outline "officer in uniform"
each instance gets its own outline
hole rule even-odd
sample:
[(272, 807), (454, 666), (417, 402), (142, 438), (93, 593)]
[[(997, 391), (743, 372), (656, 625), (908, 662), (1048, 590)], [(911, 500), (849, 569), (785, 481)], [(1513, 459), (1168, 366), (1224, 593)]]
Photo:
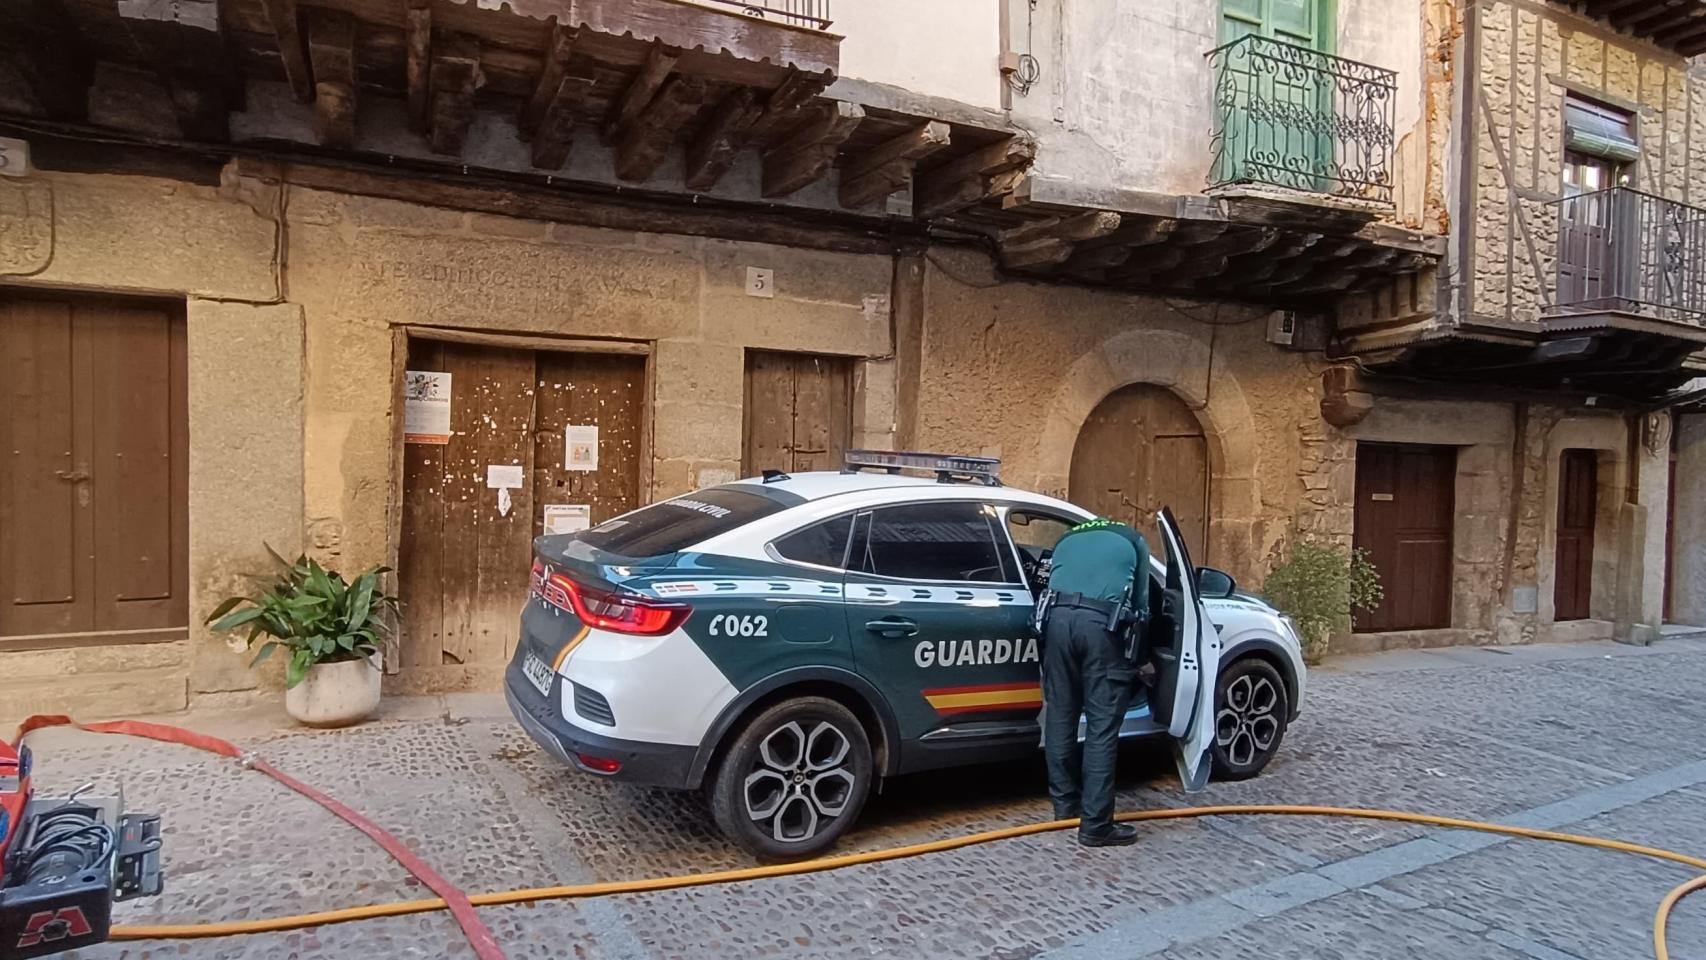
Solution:
[[(1050, 790), (1056, 819), (1082, 818), (1077, 841), (1084, 846), (1128, 845), (1136, 841), (1135, 827), (1113, 823), (1115, 772), (1119, 730), (1139, 671), (1139, 642), (1148, 613), (1149, 549), (1142, 535), (1126, 524), (1101, 518), (1075, 526), (1056, 544), (1052, 556), (1047, 590), (1040, 601), (1037, 618), (1043, 641), (1042, 667), (1044, 743)], [(1081, 753), (1077, 740), (1080, 713), (1087, 723)]]

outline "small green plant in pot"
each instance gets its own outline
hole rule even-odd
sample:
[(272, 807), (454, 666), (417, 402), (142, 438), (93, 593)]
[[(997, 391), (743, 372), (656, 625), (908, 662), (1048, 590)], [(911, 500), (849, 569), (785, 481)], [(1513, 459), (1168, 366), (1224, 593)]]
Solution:
[(314, 726), (341, 726), (367, 718), (378, 706), (380, 694), (380, 646), (398, 609), (398, 600), (382, 591), (381, 578), (389, 568), (375, 566), (349, 580), (304, 555), (289, 563), (268, 548), (281, 570), (271, 577), (257, 578), (252, 591), (227, 598), (206, 619), (215, 632), (246, 633), (248, 648), (258, 649), (250, 665), (254, 668), (280, 650), (286, 655), (286, 710), (297, 720)]
[(1365, 550), (1345, 548), (1331, 543), (1303, 538), (1283, 542), (1274, 549), (1277, 558), (1260, 592), (1265, 599), (1290, 617), (1299, 629), (1307, 661), (1318, 662), (1326, 654), (1332, 633), (1349, 629), (1353, 612), (1377, 608), (1384, 596), (1379, 574)]

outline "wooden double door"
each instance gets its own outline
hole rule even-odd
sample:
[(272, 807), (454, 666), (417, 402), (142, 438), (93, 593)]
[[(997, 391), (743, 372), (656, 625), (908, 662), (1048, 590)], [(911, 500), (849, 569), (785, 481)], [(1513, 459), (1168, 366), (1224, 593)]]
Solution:
[(851, 358), (787, 352), (748, 350), (746, 360), (744, 404), (742, 476), (753, 476), (766, 469), (797, 472), (841, 469), (851, 433), (852, 365)]
[[(450, 373), (450, 433), (448, 443), (404, 443), (404, 499), (399, 564), (400, 595), (404, 601), (401, 659), (403, 669), (463, 665), (499, 666), (507, 661), (517, 639), (518, 615), (527, 597), (533, 538), (543, 533), (548, 509), (585, 506), (594, 525), (640, 505), (641, 426), (646, 375), (644, 355), (521, 349), (420, 339), (411, 341), (408, 370)], [(596, 470), (570, 469), (566, 461), (569, 426), (597, 428)], [(520, 468), (520, 486), (491, 487), (492, 467), (503, 468)]]
[(1161, 507), (1171, 507), (1194, 562), (1209, 563), (1206, 547), (1208, 488), (1208, 462), (1206, 437), (1195, 415), (1178, 396), (1163, 387), (1136, 383), (1110, 393), (1094, 409), (1081, 428), (1074, 449), (1069, 478), (1069, 500), (1102, 516), (1128, 523), (1151, 539), (1151, 550), (1159, 549), (1154, 517)]
[(187, 357), (184, 317), (178, 304), (96, 298), (62, 298), (0, 292), (0, 646), (52, 646), (67, 642), (123, 642), (180, 636), (188, 623), (187, 556)]
[(1384, 596), (1378, 608), (1356, 614), (1355, 629), (1368, 632), (1443, 628), (1451, 626), (1453, 566), (1452, 560), (1457, 448), (1449, 446), (1359, 443), (1357, 448), (1354, 546), (1367, 552), (1379, 574)]

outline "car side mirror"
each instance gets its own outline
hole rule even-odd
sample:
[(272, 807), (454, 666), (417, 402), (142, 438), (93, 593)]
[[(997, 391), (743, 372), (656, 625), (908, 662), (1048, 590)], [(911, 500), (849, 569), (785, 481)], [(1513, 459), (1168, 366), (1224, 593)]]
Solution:
[(1221, 599), (1231, 597), (1236, 590), (1236, 581), (1229, 575), (1215, 568), (1200, 567), (1197, 572), (1198, 593), (1204, 598)]

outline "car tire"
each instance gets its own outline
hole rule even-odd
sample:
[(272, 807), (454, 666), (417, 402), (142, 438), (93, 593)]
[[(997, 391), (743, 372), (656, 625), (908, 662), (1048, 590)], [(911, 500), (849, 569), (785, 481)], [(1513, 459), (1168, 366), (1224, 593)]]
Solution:
[(1246, 780), (1257, 775), (1266, 767), (1280, 747), (1288, 725), (1289, 705), (1286, 686), (1278, 670), (1267, 661), (1254, 657), (1246, 657), (1235, 661), (1219, 673), (1216, 686), (1213, 767), (1215, 779), (1230, 781)]
[(832, 848), (857, 817), (870, 790), (874, 767), (868, 735), (855, 715), (839, 702), (821, 697), (801, 697), (770, 706), (747, 723), (728, 748), (708, 788), (712, 817), (726, 837), (764, 862), (790, 861), (813, 857)]

